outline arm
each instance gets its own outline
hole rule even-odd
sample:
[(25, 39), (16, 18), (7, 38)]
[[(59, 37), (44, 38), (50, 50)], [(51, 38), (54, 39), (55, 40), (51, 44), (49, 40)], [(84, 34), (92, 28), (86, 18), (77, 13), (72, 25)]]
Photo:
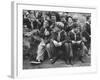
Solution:
[(52, 39), (52, 41), (56, 47), (63, 45), (62, 44), (62, 42), (57, 42), (57, 41)]

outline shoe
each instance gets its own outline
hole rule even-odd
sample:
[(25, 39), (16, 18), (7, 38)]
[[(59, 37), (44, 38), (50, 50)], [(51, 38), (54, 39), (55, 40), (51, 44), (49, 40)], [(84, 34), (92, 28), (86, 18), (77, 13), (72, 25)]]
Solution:
[(70, 59), (69, 64), (73, 65), (73, 61), (71, 60)]
[(55, 63), (55, 59), (50, 59), (51, 64), (54, 64)]
[(82, 63), (86, 62), (83, 60), (83, 57), (80, 57), (79, 59)]
[(83, 63), (85, 63), (85, 61), (83, 59), (79, 60)]
[(35, 65), (42, 63), (39, 61), (32, 61), (29, 63), (33, 64), (37, 64)]
[(65, 62), (68, 66), (69, 64), (69, 60), (65, 60)]
[(73, 59), (71, 58), (69, 58), (69, 64), (73, 65)]

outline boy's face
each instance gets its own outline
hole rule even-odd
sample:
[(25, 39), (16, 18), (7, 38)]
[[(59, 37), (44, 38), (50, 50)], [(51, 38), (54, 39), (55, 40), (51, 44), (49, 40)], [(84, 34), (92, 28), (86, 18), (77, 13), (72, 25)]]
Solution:
[(25, 15), (29, 14), (27, 10), (24, 10), (23, 13)]
[(56, 16), (51, 16), (51, 20), (52, 22), (56, 22)]
[(71, 23), (72, 21), (73, 23), (72, 18), (68, 18), (68, 22)]
[(34, 11), (32, 10), (29, 12), (32, 14), (34, 14)]
[(78, 28), (74, 28), (74, 32), (76, 33), (80, 31), (79, 30)]
[(47, 27), (49, 26), (48, 21), (44, 21), (44, 26)]
[(36, 19), (36, 18), (32, 13), (30, 16), (31, 21), (35, 21)]
[(66, 20), (64, 16), (63, 18), (61, 18), (62, 23), (63, 22), (66, 22)]

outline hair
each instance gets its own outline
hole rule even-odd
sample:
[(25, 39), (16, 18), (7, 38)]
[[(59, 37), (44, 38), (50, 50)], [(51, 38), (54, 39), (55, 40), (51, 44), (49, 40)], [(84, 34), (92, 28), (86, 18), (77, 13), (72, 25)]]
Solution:
[(68, 23), (68, 19), (71, 18), (72, 20), (74, 19), (70, 16), (69, 15), (66, 19)]
[(86, 19), (88, 21), (90, 17), (91, 16), (87, 16)]

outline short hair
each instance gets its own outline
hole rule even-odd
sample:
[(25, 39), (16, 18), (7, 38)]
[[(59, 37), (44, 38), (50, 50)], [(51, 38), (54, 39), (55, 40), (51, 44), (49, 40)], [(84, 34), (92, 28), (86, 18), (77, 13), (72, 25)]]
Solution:
[(73, 20), (72, 16), (67, 16), (66, 20), (67, 20), (68, 23), (68, 19), (71, 18)]
[(90, 17), (91, 16), (87, 16), (86, 19), (88, 21)]

